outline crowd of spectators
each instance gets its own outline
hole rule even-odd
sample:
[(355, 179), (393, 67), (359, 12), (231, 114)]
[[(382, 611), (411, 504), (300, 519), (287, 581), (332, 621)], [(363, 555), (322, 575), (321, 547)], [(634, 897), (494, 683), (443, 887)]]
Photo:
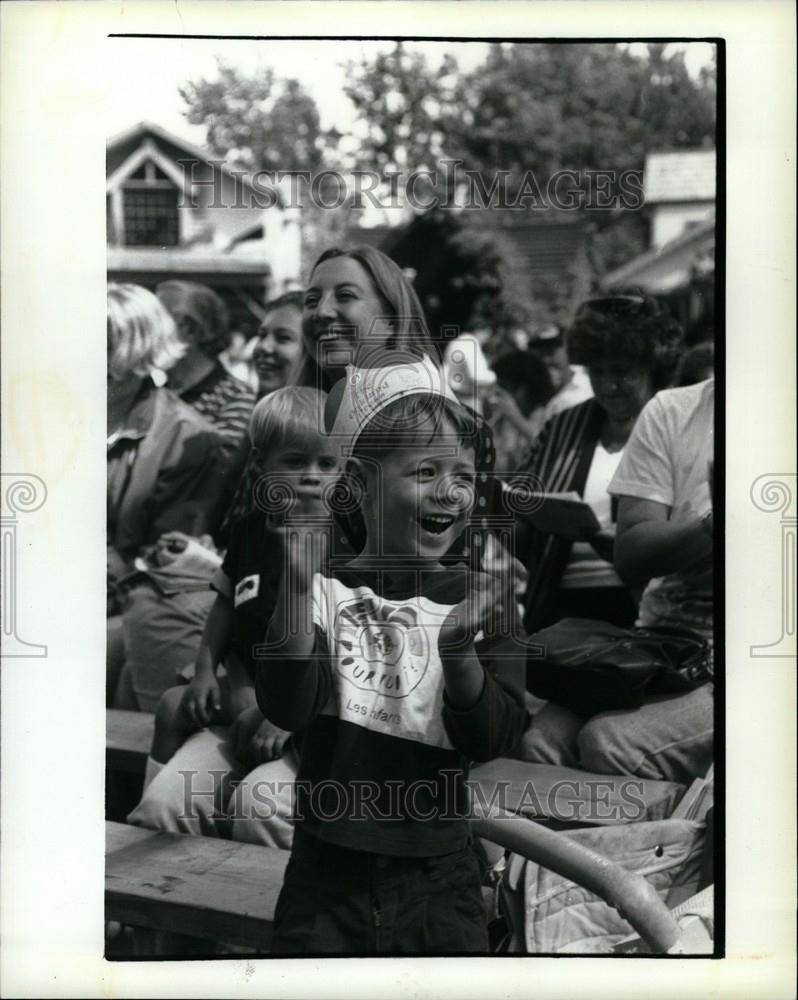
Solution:
[[(435, 478), (435, 460), (407, 475), (394, 468), (394, 437), (405, 435), (410, 418), (433, 421), (417, 455), (445, 428), (471, 457), (446, 469), (472, 504), (450, 514), (440, 500), (429, 500), (413, 530), (440, 549), (441, 579), (459, 565), (475, 578), (509, 576), (510, 601), (467, 590), (450, 603), (486, 619), (510, 606), (526, 636), (567, 618), (591, 619), (624, 628), (663, 627), (701, 636), (711, 646), (713, 635), (713, 358), (711, 343), (685, 348), (681, 327), (658, 300), (637, 290), (581, 302), (566, 330), (551, 322), (516, 338), (464, 335), (443, 350), (427, 329), (412, 283), (385, 255), (367, 247), (322, 254), (302, 292), (289, 292), (265, 304), (256, 340), (234, 339), (223, 300), (211, 289), (189, 281), (165, 281), (152, 291), (133, 285), (108, 286), (107, 705), (157, 714), (143, 799), (128, 819), (132, 823), (185, 833), (228, 836), (287, 849), (293, 844), (290, 796), (277, 797), (270, 816), (253, 822), (251, 791), (253, 775), (289, 787), (300, 770), (321, 774), (319, 747), (326, 747), (340, 772), (367, 746), (315, 733), (331, 711), (315, 696), (322, 723), (299, 711), (285, 687), (260, 678), (257, 654), (290, 583), (283, 574), (298, 564), (285, 525), (287, 508), (303, 509), (337, 555), (368, 572), (393, 537), (401, 555), (404, 482), (421, 494)], [(467, 657), (454, 670), (444, 652), (444, 729), (421, 713), (407, 730), (428, 725), (439, 747), (459, 746), (472, 761), (483, 744), (489, 755), (597, 772), (689, 783), (710, 767), (713, 751), (713, 686), (710, 680), (687, 692), (651, 695), (641, 707), (582, 715), (533, 695), (534, 661), (524, 661), (530, 690), (519, 690), (499, 677), (489, 712), (506, 721), (507, 731), (485, 736), (465, 678), (474, 667)], [(441, 384), (427, 394), (461, 402), (442, 413), (407, 406), (338, 454), (333, 429), (342, 426), (354, 379), (371, 370), (384, 372), (383, 388), (405, 368)], [(493, 534), (491, 518), (510, 491), (530, 489), (540, 495), (572, 496), (592, 508), (593, 528), (563, 519), (552, 529), (517, 510), (510, 534)], [(207, 806), (186, 818), (178, 776), (187, 769), (226, 776)], [(286, 889), (281, 920), (289, 951), (301, 907)], [(296, 862), (318, 877), (313, 835), (302, 834)], [(307, 535), (322, 580), (329, 551)], [(391, 633), (384, 631), (377, 659), (392, 657)], [(307, 742), (279, 724), (303, 719)], [(383, 461), (384, 492), (367, 468)], [(353, 589), (349, 577), (331, 574), (328, 585)], [(395, 854), (413, 855), (397, 834)], [(461, 920), (462, 940), (479, 941)], [(314, 610), (316, 632), (327, 620)], [(430, 832), (423, 851), (437, 851)], [(385, 752), (374, 740), (368, 753)]]

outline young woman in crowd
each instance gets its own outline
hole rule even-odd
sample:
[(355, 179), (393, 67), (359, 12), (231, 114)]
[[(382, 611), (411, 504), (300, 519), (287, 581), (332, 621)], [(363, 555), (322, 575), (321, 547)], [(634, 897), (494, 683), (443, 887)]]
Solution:
[[(253, 353), (253, 362), (258, 382), (257, 396), (261, 399), (286, 385), (302, 354), (301, 320), (302, 316), (302, 292), (292, 291), (266, 303), (264, 317), (258, 332), (258, 340)], [(250, 451), (218, 534), (222, 545), (229, 539), (230, 531), (235, 522), (253, 511), (253, 491), (258, 472)]]
[(288, 380), (302, 353), (302, 333), (301, 326), (303, 307), (303, 295), (301, 291), (290, 291), (268, 302), (265, 307), (265, 314), (258, 331), (258, 337), (252, 356), (258, 384), (257, 393), (259, 399), (287, 384)]
[(426, 325), (423, 310), (414, 289), (397, 264), (375, 248), (364, 246), (346, 250), (332, 248), (324, 252), (313, 266), (303, 300), (302, 333), (303, 351), (292, 380), (294, 384), (310, 386), (329, 391), (333, 383), (344, 374), (346, 365), (356, 363), (367, 368), (370, 353), (383, 360), (392, 353), (398, 362), (426, 354), (437, 362), (438, 355)]

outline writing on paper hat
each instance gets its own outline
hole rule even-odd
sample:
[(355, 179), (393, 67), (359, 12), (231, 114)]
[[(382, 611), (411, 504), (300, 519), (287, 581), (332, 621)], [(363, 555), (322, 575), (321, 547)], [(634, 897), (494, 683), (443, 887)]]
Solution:
[(436, 396), (458, 402), (448, 385), (444, 374), (427, 356), (380, 367), (362, 368), (351, 365), (346, 367), (346, 375), (330, 391), (325, 412), (325, 422), (334, 446), (349, 455), (362, 431), (390, 404), (403, 396), (420, 394)]

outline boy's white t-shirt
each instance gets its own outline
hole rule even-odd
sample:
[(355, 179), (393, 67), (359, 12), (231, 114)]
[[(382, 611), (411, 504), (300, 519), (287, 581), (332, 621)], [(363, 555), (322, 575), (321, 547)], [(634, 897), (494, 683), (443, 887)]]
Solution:
[[(661, 391), (644, 407), (637, 421), (609, 490), (612, 495), (634, 497), (654, 501), (668, 507), (670, 521), (686, 521), (702, 517), (712, 509), (709, 481), (709, 467), (714, 455), (714, 378), (691, 386)], [(711, 639), (713, 619), (713, 566), (711, 556), (697, 566), (650, 580), (640, 602), (638, 625), (686, 626)]]

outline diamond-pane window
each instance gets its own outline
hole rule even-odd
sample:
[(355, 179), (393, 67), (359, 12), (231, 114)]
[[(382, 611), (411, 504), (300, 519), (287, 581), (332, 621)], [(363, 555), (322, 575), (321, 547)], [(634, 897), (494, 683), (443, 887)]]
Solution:
[(125, 244), (129, 246), (175, 246), (178, 242), (178, 190), (173, 186), (160, 186), (147, 188), (126, 186), (123, 193)]

